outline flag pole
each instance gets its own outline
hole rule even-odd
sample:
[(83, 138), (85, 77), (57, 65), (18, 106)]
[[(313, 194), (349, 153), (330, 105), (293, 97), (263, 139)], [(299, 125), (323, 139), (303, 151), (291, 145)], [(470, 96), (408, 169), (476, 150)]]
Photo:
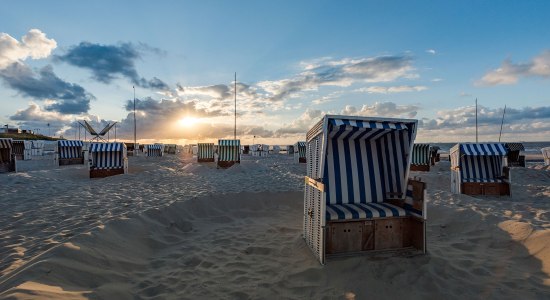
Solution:
[(476, 122), (476, 143), (478, 143), (478, 112), (477, 103), (477, 99), (476, 97), (475, 104), (475, 114), (476, 120), (475, 118)]
[(133, 108), (134, 124), (134, 150), (137, 146), (137, 142), (136, 125), (136, 103), (135, 90), (135, 86), (133, 86), (134, 94)]
[(500, 130), (499, 136), (499, 140), (498, 140), (500, 144), (501, 138), (501, 137), (503, 125), (505, 114), (506, 109), (506, 105), (505, 105), (502, 118)]
[(236, 110), (237, 92), (237, 80), (236, 73), (235, 71), (235, 76), (234, 87), (235, 91), (234, 92), (234, 100), (235, 104), (234, 109), (234, 138), (236, 141), (236, 124), (237, 114)]

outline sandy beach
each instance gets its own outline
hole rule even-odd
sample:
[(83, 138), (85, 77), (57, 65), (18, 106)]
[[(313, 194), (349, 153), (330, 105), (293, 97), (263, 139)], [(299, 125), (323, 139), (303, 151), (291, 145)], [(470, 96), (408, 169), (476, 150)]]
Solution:
[(430, 172), (411, 172), (411, 176), (419, 176), (428, 183), (428, 254), (415, 256), (382, 254), (334, 259), (321, 267), (302, 239), (304, 164), (295, 164), (290, 156), (275, 155), (265, 158), (244, 157), (241, 164), (227, 170), (216, 169), (214, 163), (198, 164), (193, 157), (178, 155), (168, 155), (161, 158), (129, 157), (130, 174), (90, 180), (84, 166), (71, 166), (46, 171), (0, 174), (0, 298), (15, 299), (266, 299), (482, 299), (549, 299), (550, 292), (550, 171), (527, 168), (512, 168), (512, 197), (474, 197), (450, 194), (450, 162), (441, 160)]

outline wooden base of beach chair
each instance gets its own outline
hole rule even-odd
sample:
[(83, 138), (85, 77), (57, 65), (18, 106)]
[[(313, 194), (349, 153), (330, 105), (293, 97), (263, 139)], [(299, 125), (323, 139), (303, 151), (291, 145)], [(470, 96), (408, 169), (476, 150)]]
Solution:
[(304, 157), (300, 157), (299, 159), (299, 163), (307, 163), (306, 158)]
[(218, 161), (217, 166), (220, 168), (228, 168), (232, 166), (237, 163), (240, 163), (240, 161)]
[(60, 166), (67, 165), (79, 165), (84, 164), (84, 158), (71, 158), (67, 159), (59, 159), (59, 164)]
[(338, 221), (332, 221), (327, 223), (326, 250), (327, 255), (349, 253), (359, 253), (363, 252), (412, 248), (425, 252), (425, 225), (422, 219), (411, 217), (397, 217), (393, 218), (384, 218), (368, 220)]
[(100, 178), (112, 176), (117, 175), (124, 174), (124, 168), (117, 168), (115, 169), (94, 169), (90, 170), (90, 178)]
[(196, 160), (200, 163), (205, 162), (215, 162), (215, 159), (213, 158), (199, 158)]
[(510, 185), (507, 183), (462, 183), (462, 190), (463, 194), (470, 195), (480, 195), (495, 196), (499, 196), (510, 195)]
[(15, 164), (10, 162), (5, 162), (7, 163), (0, 163), (0, 173), (4, 173), (11, 172), (15, 171)]
[(410, 171), (426, 171), (426, 172), (430, 171), (430, 165), (412, 165), (411, 163), (410, 167)]

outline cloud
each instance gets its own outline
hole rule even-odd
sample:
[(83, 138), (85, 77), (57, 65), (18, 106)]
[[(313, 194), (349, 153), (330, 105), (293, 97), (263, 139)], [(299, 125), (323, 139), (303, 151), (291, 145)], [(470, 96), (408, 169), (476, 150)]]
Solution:
[(37, 74), (23, 63), (16, 62), (0, 72), (0, 76), (9, 87), (17, 91), (23, 95), (31, 97), (37, 100), (47, 101), (46, 110), (69, 114), (78, 114), (87, 112), (90, 107), (90, 100), (95, 99), (95, 97), (78, 84), (69, 83), (61, 79), (53, 72), (53, 68), (49, 65), (39, 70)]
[(56, 40), (48, 39), (44, 33), (37, 29), (32, 29), (21, 38), (21, 42), (17, 41), (16, 39), (5, 33), (0, 33), (0, 70), (6, 68), (14, 63), (21, 62), (28, 58), (39, 59), (48, 57), (57, 46)]
[(305, 136), (305, 133), (316, 123), (323, 117), (325, 113), (320, 110), (316, 110), (307, 108), (305, 112), (303, 113), (296, 119), (289, 124), (283, 124), (276, 132), (276, 136), (282, 137), (288, 135), (301, 135)]
[(505, 60), (500, 67), (485, 74), (477, 83), (479, 85), (487, 85), (491, 86), (498, 85), (508, 85), (517, 83), (520, 77), (531, 77), (550, 78), (550, 50), (547, 50), (535, 57), (530, 62), (522, 63), (514, 63), (509, 60)]
[(349, 105), (345, 106), (341, 113), (343, 115), (365, 116), (374, 117), (399, 117), (414, 118), (417, 114), (419, 107), (415, 105), (399, 105), (395, 103), (391, 102), (376, 102), (372, 105), (364, 105), (359, 109), (354, 106)]
[(436, 50), (432, 49), (428, 49), (427, 51), (426, 49), (426, 53), (428, 53), (434, 55), (436, 54)]
[(346, 87), (357, 82), (389, 82), (401, 78), (414, 78), (418, 76), (413, 73), (412, 60), (409, 56), (380, 56), (368, 58), (333, 60), (328, 61), (324, 60), (317, 61), (306, 64), (304, 71), (293, 78), (274, 81), (266, 81), (260, 82), (256, 85), (264, 91), (271, 102), (275, 102), (282, 101), (298, 93), (305, 91), (317, 90), (321, 86), (333, 86)]
[(108, 84), (112, 82), (117, 76), (121, 76), (127, 79), (134, 84), (141, 87), (162, 90), (166, 90), (170, 88), (165, 82), (155, 77), (149, 80), (142, 77), (138, 74), (135, 65), (135, 61), (141, 58), (141, 52), (146, 51), (152, 51), (156, 53), (161, 50), (154, 49), (142, 44), (140, 47), (130, 43), (124, 43), (117, 45), (104, 45), (85, 42), (79, 44), (72, 47), (63, 55), (55, 56), (55, 60), (65, 62), (74, 66), (90, 70), (92, 73), (92, 78), (100, 82)]
[(405, 92), (422, 91), (427, 89), (427, 87), (425, 86), (392, 86), (388, 87), (380, 86), (372, 86), (370, 87), (357, 89), (356, 92), (360, 92), (375, 93), (383, 94), (400, 93)]
[[(421, 138), (428, 141), (434, 141), (434, 139), (450, 141), (474, 141), (476, 129), (475, 112), (475, 106), (467, 106), (448, 110), (444, 110), (437, 112), (437, 117), (433, 119), (426, 118), (421, 120), (419, 133)], [(506, 111), (502, 135), (504, 141), (535, 140), (541, 140), (547, 137), (550, 133), (550, 106), (537, 107), (507, 108)], [(503, 108), (491, 108), (482, 106), (478, 106), (478, 130), (481, 141), (497, 141), (499, 134), (503, 111)]]

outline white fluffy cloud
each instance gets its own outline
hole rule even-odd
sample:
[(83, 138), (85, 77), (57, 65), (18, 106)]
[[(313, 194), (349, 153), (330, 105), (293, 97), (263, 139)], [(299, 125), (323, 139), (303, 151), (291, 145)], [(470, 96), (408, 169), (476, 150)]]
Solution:
[(45, 58), (49, 56), (53, 50), (58, 46), (54, 39), (48, 39), (44, 33), (37, 29), (32, 29), (22, 37), (20, 42), (6, 33), (0, 33), (0, 69), (4, 69), (13, 63), (23, 61), (28, 58), (37, 59)]
[(425, 86), (391, 86), (387, 87), (383, 86), (372, 86), (370, 87), (362, 88), (355, 90), (358, 92), (374, 93), (385, 94), (399, 93), (406, 92), (423, 91), (427, 89), (427, 87)]
[(363, 105), (360, 109), (350, 105), (345, 106), (341, 113), (341, 114), (346, 115), (352, 115), (376, 117), (401, 117), (412, 118), (416, 116), (419, 109), (419, 107), (415, 105), (399, 105), (395, 103), (391, 102), (376, 102), (372, 105)]
[(504, 61), (500, 67), (485, 74), (477, 83), (480, 85), (508, 85), (517, 83), (520, 77), (535, 77), (550, 78), (550, 50), (547, 50), (535, 57), (530, 62), (522, 63), (514, 63), (509, 60)]

